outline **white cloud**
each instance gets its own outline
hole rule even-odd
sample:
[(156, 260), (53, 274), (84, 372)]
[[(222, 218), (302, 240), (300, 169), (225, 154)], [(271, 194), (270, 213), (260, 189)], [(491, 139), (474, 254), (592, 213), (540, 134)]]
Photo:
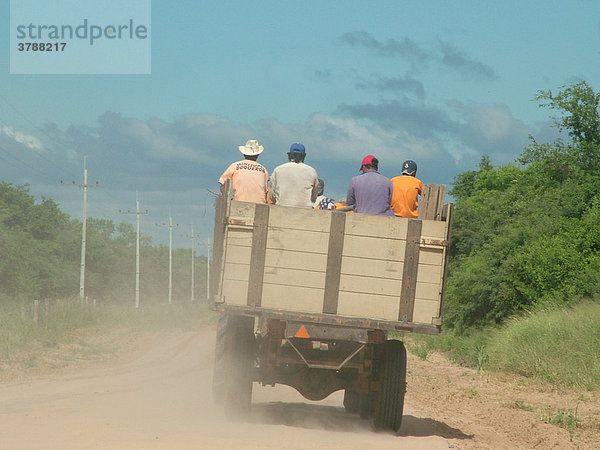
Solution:
[(30, 135), (24, 133), (13, 128), (9, 126), (4, 125), (0, 125), (0, 134), (3, 134), (12, 139), (16, 142), (22, 144), (31, 149), (36, 150), (43, 150), (44, 148), (41, 141), (37, 137)]

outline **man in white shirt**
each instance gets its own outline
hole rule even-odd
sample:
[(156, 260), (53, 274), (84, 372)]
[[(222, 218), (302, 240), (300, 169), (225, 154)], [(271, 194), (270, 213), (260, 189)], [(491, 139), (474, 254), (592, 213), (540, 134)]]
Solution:
[(304, 145), (300, 143), (292, 144), (288, 153), (289, 162), (276, 167), (273, 171), (270, 181), (270, 195), (273, 202), (278, 205), (287, 206), (312, 208), (313, 204), (317, 197), (318, 187), (318, 178), (316, 170), (310, 166), (304, 163), (306, 153)]

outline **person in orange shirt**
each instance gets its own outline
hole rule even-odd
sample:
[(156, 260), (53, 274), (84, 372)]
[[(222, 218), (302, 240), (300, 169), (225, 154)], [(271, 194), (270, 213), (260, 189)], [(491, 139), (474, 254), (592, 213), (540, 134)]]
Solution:
[(416, 178), (417, 164), (411, 160), (407, 160), (402, 165), (402, 175), (392, 178), (393, 190), (391, 202), (391, 206), (395, 215), (399, 217), (418, 218), (418, 196), (422, 193), (423, 184), (420, 180)]
[(263, 151), (263, 146), (256, 140), (248, 140), (244, 146), (239, 146), (238, 149), (244, 156), (244, 160), (232, 163), (220, 177), (219, 182), (222, 188), (227, 179), (231, 179), (233, 186), (233, 200), (260, 203), (267, 203), (267, 193), (268, 195), (267, 183), (269, 174), (267, 170), (260, 164), (256, 161), (258, 157)]

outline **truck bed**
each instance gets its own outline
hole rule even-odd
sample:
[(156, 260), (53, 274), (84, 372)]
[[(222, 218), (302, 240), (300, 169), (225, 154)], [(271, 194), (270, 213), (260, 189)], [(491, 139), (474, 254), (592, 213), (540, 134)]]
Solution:
[(211, 282), (212, 308), (222, 311), (305, 322), (374, 329), (413, 331), (432, 334), (438, 333), (441, 325), (448, 248), (450, 237), (452, 205), (443, 205), (443, 189), (435, 185), (426, 186), (421, 200), (420, 215), (429, 218), (411, 219), (289, 207), (233, 201), (226, 194), (217, 198)]

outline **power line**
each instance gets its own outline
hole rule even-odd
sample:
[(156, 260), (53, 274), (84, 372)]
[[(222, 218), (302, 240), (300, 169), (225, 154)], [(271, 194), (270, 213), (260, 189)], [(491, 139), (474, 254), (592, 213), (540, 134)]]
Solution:
[(173, 229), (179, 225), (177, 224), (173, 224), (172, 221), (171, 208), (169, 208), (169, 224), (156, 224), (156, 226), (161, 227), (169, 227), (169, 233), (170, 237), (169, 242), (169, 276), (168, 297), (168, 301), (170, 305), (172, 302), (172, 256), (173, 234)]
[(140, 282), (140, 215), (144, 214), (148, 214), (148, 210), (141, 212), (140, 209), (140, 203), (138, 197), (138, 193), (136, 190), (136, 211), (134, 212), (128, 211), (124, 212), (122, 211), (118, 211), (122, 214), (136, 214), (136, 277), (135, 300), (135, 306), (137, 310), (139, 308)]
[[(66, 184), (61, 181), (61, 185), (83, 187), (83, 203), (82, 226), (81, 260), (80, 265), (80, 288), (79, 292), (80, 300), (83, 301), (85, 297), (85, 273), (86, 251), (86, 239), (87, 217), (87, 191), (88, 185), (87, 181), (88, 177), (87, 168), (87, 157), (84, 156), (84, 184), (78, 184), (74, 183)], [(98, 186), (98, 181), (95, 184), (90, 186)]]

